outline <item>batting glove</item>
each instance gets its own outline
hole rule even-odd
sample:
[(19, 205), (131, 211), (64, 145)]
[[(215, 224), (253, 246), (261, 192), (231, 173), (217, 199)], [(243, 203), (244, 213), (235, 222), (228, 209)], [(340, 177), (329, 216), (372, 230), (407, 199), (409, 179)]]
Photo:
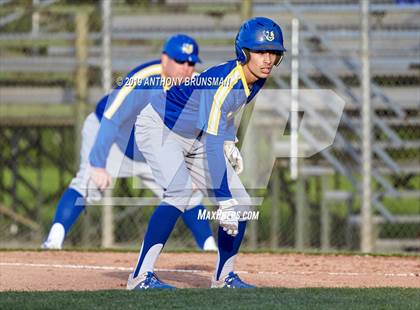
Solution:
[(233, 141), (225, 141), (224, 144), (224, 152), (228, 160), (238, 175), (243, 171), (243, 159), (238, 148), (235, 146), (235, 142)]
[(234, 199), (228, 199), (230, 200), (220, 201), (219, 203), (218, 216), (220, 225), (223, 229), (228, 234), (235, 237), (238, 233), (239, 216), (238, 215), (234, 208), (239, 203)]

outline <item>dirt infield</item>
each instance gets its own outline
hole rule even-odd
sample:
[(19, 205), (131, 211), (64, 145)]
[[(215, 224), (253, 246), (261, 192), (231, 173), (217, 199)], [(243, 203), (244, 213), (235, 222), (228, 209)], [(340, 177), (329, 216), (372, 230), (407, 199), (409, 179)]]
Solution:
[[(240, 254), (237, 259), (237, 270), (243, 279), (258, 286), (299, 288), (304, 287), (405, 287), (420, 288), (420, 257), (397, 257), (285, 254)], [(22, 251), (10, 252), (0, 252), (0, 291), (96, 290), (105, 289), (124, 289), (128, 275), (137, 258), (137, 253), (93, 252), (26, 252)], [(209, 286), (216, 259), (216, 253), (163, 253), (157, 263), (157, 274), (164, 280), (180, 288), (194, 287), (205, 288)]]

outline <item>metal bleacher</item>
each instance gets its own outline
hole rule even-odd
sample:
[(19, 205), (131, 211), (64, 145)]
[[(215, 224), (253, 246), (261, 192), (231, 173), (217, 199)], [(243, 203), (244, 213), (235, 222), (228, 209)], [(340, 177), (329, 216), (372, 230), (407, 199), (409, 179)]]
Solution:
[[(353, 5), (345, 5), (341, 9), (328, 7), (318, 11), (319, 15), (315, 18), (310, 18), (307, 13), (312, 11), (307, 7), (303, 8), (287, 2), (281, 6), (299, 19), (302, 27), (308, 32), (301, 41), (301, 57), (310, 59), (309, 63), (302, 62), (302, 66), (309, 65), (318, 71), (318, 75), (328, 80), (332, 85), (334, 90), (346, 99), (347, 107), (341, 118), (341, 129), (336, 135), (334, 149), (322, 151), (325, 160), (349, 180), (356, 192), (361, 192), (360, 183), (361, 151), (359, 146), (361, 139), (361, 127), (351, 110), (358, 111), (361, 106), (360, 92), (353, 89), (346, 84), (345, 77), (351, 75), (358, 77), (361, 71), (357, 52), (359, 43), (353, 33), (358, 26), (358, 7)], [(419, 174), (419, 161), (415, 159), (406, 163), (392, 157), (392, 150), (405, 149), (420, 150), (420, 143), (419, 139), (408, 141), (401, 137), (396, 128), (412, 126), (419, 130), (419, 98), (418, 88), (414, 88), (411, 97), (406, 91), (403, 96), (411, 102), (405, 106), (400, 103), (400, 98), (392, 98), (380, 87), (372, 81), (373, 103), (374, 113), (373, 118), (374, 128), (380, 132), (377, 136), (383, 136), (385, 138), (377, 139), (372, 147), (375, 160), (372, 176), (378, 185), (373, 200), (373, 204), (383, 221), (376, 220), (377, 225), (384, 222), (399, 223), (420, 223), (418, 216), (403, 218), (390, 212), (383, 203), (383, 198), (391, 196), (400, 198), (413, 197), (420, 199), (420, 190), (402, 191), (392, 181), (392, 176)], [(384, 4), (372, 5), (372, 15), (379, 16), (377, 21), (373, 21), (371, 63), (372, 77), (401, 76), (418, 76), (420, 43), (418, 29), (419, 6), (402, 8)], [(323, 199), (335, 201), (348, 201), (353, 195), (349, 192), (325, 190)], [(300, 69), (300, 79), (307, 88), (320, 89), (323, 87), (313, 78), (314, 73)], [(326, 34), (331, 32), (353, 42), (347, 45), (341, 44)], [(308, 143), (317, 143), (310, 130), (300, 132)], [(360, 219), (359, 215), (350, 215), (348, 224), (358, 224)], [(323, 14), (338, 12), (338, 16), (326, 18), (327, 22), (322, 24)], [(353, 139), (345, 138), (342, 132), (351, 133)], [(376, 68), (375, 63), (378, 59), (380, 63), (380, 71)], [(418, 240), (408, 240), (408, 244), (419, 243)], [(386, 243), (377, 240), (377, 248)], [(401, 91), (398, 86), (394, 84), (393, 91)], [(382, 118), (378, 111), (390, 115)], [(400, 38), (407, 38), (407, 42), (400, 42)], [(400, 68), (393, 71), (393, 65)], [(327, 65), (333, 60), (334, 66)], [(346, 17), (342, 16), (343, 11), (347, 13)], [(312, 57), (316, 53), (320, 58)], [(349, 103), (354, 106), (349, 110)], [(403, 48), (405, 53), (399, 53)], [(344, 162), (341, 158), (347, 158)], [(401, 240), (400, 245), (405, 243)], [(378, 37), (383, 39), (377, 41)]]
[[(159, 47), (142, 43), (117, 44), (121, 41), (139, 41), (162, 40), (170, 33), (179, 32), (186, 32), (204, 41), (201, 50), (202, 58), (206, 61), (198, 69), (214, 65), (225, 59), (234, 58), (234, 52), (230, 43), (213, 45), (204, 43), (208, 40), (223, 40), (231, 42), (241, 22), (240, 14), (231, 11), (215, 16), (205, 12), (197, 13), (188, 11), (181, 13), (175, 12), (147, 14), (139, 12), (130, 15), (117, 13), (113, 17), (113, 39), (116, 43), (112, 46), (113, 70), (119, 72), (126, 72), (139, 63), (156, 57)], [(357, 1), (323, 1), (307, 0), (280, 4), (266, 3), (269, 1), (254, 1), (254, 15), (263, 15), (278, 21), (285, 29), (286, 45), (290, 42), (290, 23), (293, 16), (301, 16), (301, 24), (316, 25), (316, 31), (303, 27), (300, 36), (304, 42), (311, 42), (311, 51), (302, 51), (301, 64), (302, 75), (311, 76), (319, 74), (319, 67), (336, 76), (349, 76), (358, 71), (347, 62), (330, 60), (345, 55), (349, 58), (357, 59), (359, 42), (359, 22)], [(419, 60), (418, 55), (420, 48), (417, 16), (419, 15), (419, 7), (398, 7), (391, 1), (373, 1), (372, 10), (372, 48), (371, 69), (373, 76), (384, 76), (388, 75), (410, 77), (418, 76)], [(74, 71), (76, 60), (74, 56), (74, 47), (55, 44), (59, 40), (74, 41), (74, 33), (55, 33), (41, 32), (35, 36), (30, 33), (8, 34), (0, 34), (0, 42), (9, 42), (14, 39), (29, 42), (43, 40), (49, 41), (46, 55), (12, 55), (0, 58), (0, 67), (2, 72), (58, 72), (69, 73)], [(101, 66), (100, 46), (94, 45), (89, 48), (88, 64), (93, 68)], [(196, 1), (167, 0), (167, 5), (196, 4), (210, 3), (210, 1)], [(280, 73), (281, 77), (290, 76), (290, 57), (286, 57)], [(319, 50), (318, 41), (322, 32), (322, 44), (327, 43), (332, 46), (327, 53)], [(399, 90), (393, 87), (386, 89), (390, 97), (398, 97)], [(52, 91), (52, 96), (48, 96), (45, 89), (46, 99), (57, 98), (57, 102), (61, 102), (60, 97), (56, 91)], [(92, 41), (100, 39), (100, 34), (92, 31), (89, 36)], [(410, 88), (406, 97), (412, 97), (417, 95), (415, 88)], [(216, 1), (223, 3), (238, 3), (241, 1)], [(11, 102), (13, 96), (9, 96), (5, 102)]]
[[(286, 47), (290, 46), (291, 18), (298, 18), (300, 22), (300, 80), (304, 88), (321, 89), (327, 85), (340, 95), (346, 103), (339, 130), (333, 147), (323, 151), (320, 159), (313, 163), (309, 161), (302, 171), (308, 175), (323, 175), (342, 174), (351, 184), (354, 190), (345, 192), (327, 188), (323, 189), (326, 203), (337, 201), (354, 201), (354, 197), (360, 191), (361, 139), (361, 123), (360, 118), (361, 92), (357, 82), (360, 74), (359, 47), (360, 34), (359, 1), (324, 0), (265, 1), (253, 0), (253, 12), (254, 16), (266, 16), (280, 23), (284, 30)], [(376, 140), (373, 148), (375, 163), (372, 177), (375, 181), (375, 194), (373, 203), (380, 218), (375, 220), (378, 224), (385, 222), (398, 223), (402, 218), (388, 210), (383, 201), (385, 197), (420, 197), (420, 191), (397, 187), (392, 181), (394, 177), (414, 177), (419, 175), (420, 165), (417, 157), (402, 159), (395, 156), (395, 150), (408, 149), (418, 154), (420, 150), (419, 132), (420, 128), (420, 93), (418, 82), (420, 66), (420, 5), (398, 5), (392, 0), (371, 0), (371, 60), (373, 118)], [(205, 61), (197, 68), (200, 70), (234, 57), (233, 39), (241, 22), (241, 15), (234, 8), (239, 6), (242, 1), (174, 0), (165, 0), (166, 9), (158, 12), (133, 11), (129, 14), (115, 6), (112, 23), (112, 63), (114, 72), (126, 72), (138, 64), (157, 57), (161, 43), (168, 34), (185, 32), (199, 39), (201, 47), (201, 58)], [(63, 45), (57, 41), (72, 41), (75, 37), (74, 33), (62, 32), (50, 33), (42, 31), (35, 36), (30, 33), (0, 34), (0, 43), (19, 41), (29, 43), (42, 40), (48, 41), (46, 53), (29, 55), (6, 54), (0, 58), (0, 73), (59, 73), (72, 74), (77, 64), (72, 44)], [(1, 104), (61, 104), (75, 101), (75, 90), (70, 86), (0, 86)], [(290, 57), (286, 57), (273, 80), (282, 88), (289, 88), (291, 70)], [(101, 53), (99, 44), (92, 44), (89, 48), (88, 64), (90, 68), (99, 69), (101, 64)], [(89, 88), (89, 101), (93, 104), (102, 95), (100, 85), (96, 84)], [(399, 134), (403, 128), (411, 128), (417, 133), (414, 139), (407, 139)], [(301, 133), (308, 144), (317, 144), (316, 139), (308, 129)], [(89, 32), (90, 42), (98, 42), (101, 33)], [(196, 5), (209, 5), (209, 10), (196, 11), (190, 9)], [(355, 226), (358, 222), (357, 215), (351, 213), (348, 222)], [(277, 114), (287, 119), (290, 111), (279, 110)], [(398, 84), (399, 79), (408, 80), (406, 84)], [(319, 115), (312, 111), (314, 119), (319, 119)], [(410, 219), (420, 223), (418, 216)], [(378, 84), (380, 80), (392, 82)], [(326, 123), (325, 132), (331, 130)], [(404, 223), (411, 220), (404, 217)], [(223, 10), (224, 4), (230, 8)]]

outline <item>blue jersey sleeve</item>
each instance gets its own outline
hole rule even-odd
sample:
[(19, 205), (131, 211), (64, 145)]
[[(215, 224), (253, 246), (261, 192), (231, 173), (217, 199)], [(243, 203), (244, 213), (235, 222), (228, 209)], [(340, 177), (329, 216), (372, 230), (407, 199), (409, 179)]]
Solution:
[(127, 93), (126, 93), (124, 98), (120, 97), (121, 92), (117, 92), (109, 96), (108, 102), (102, 117), (96, 140), (90, 154), (90, 164), (95, 167), (105, 167), (110, 148), (114, 142), (118, 139), (118, 145), (123, 152), (125, 152), (129, 143), (130, 136), (122, 137), (119, 133), (123, 127), (125, 132), (129, 132), (134, 125), (137, 116), (147, 103), (152, 92), (157, 90), (145, 89), (134, 89)]
[(198, 127), (204, 132), (207, 158), (207, 163), (212, 183), (212, 189), (217, 200), (222, 201), (232, 198), (227, 181), (226, 165), (224, 155), (224, 142), (231, 131), (235, 132), (234, 128), (233, 119), (228, 121), (227, 117), (230, 106), (229, 102), (234, 98), (231, 93), (221, 97), (217, 90), (209, 89), (201, 90), (200, 99), (199, 120)]
[(227, 120), (227, 124), (225, 132), (224, 139), (226, 141), (235, 141), (236, 139), (236, 129), (235, 124), (233, 116), (232, 118)]
[[(100, 127), (93, 147), (89, 158), (91, 166), (105, 168), (107, 159), (111, 146), (117, 139), (120, 128), (128, 122), (133, 122), (132, 117), (137, 114), (140, 108), (137, 104), (141, 102), (135, 99), (135, 91), (132, 91), (123, 98), (119, 97), (120, 92), (115, 92), (108, 97), (108, 101), (100, 123)], [(129, 138), (128, 136), (125, 147), (128, 146)], [(115, 104), (119, 102), (119, 106), (116, 108)], [(125, 148), (121, 149), (125, 152)]]
[(207, 158), (207, 167), (210, 173), (211, 183), (213, 192), (215, 197), (217, 201), (222, 201), (227, 200), (232, 198), (232, 196), (228, 185), (227, 174), (227, 169), (224, 154), (224, 137), (220, 135), (218, 136), (213, 135), (209, 134), (205, 134), (205, 142)]
[(104, 118), (102, 118), (99, 130), (89, 157), (90, 164), (95, 167), (104, 168), (106, 167), (106, 163), (109, 151), (111, 147), (114, 142), (116, 137), (118, 134), (119, 129), (118, 125), (111, 120)]
[[(122, 128), (129, 133), (134, 124), (137, 115), (148, 102), (150, 95), (150, 86), (145, 83), (161, 74), (161, 65), (159, 61), (153, 61), (137, 67), (128, 74), (123, 85), (113, 91), (107, 98), (106, 105), (102, 101), (97, 105), (105, 106), (102, 113), (101, 124), (97, 135), (96, 140), (89, 157), (90, 164), (95, 167), (105, 167), (110, 148), (117, 139)], [(121, 150), (125, 152), (131, 136), (127, 133), (127, 137), (118, 143)]]
[[(236, 130), (234, 122), (234, 115), (238, 109), (245, 104), (248, 95), (248, 88), (244, 81), (242, 69), (238, 63), (230, 62), (225, 67), (221, 67), (221, 70), (228, 68), (224, 73), (223, 82), (216, 87), (208, 89), (201, 90), (198, 122), (197, 126), (204, 132), (207, 158), (207, 163), (214, 193), (217, 200), (220, 201), (232, 198), (227, 179), (227, 170), (224, 152), (224, 140), (235, 141)], [(209, 75), (212, 74), (217, 75), (217, 72), (209, 71)]]
[[(95, 167), (105, 168), (106, 162), (111, 146), (117, 139), (122, 128), (127, 129), (123, 132), (129, 132), (134, 125), (136, 117), (144, 106), (147, 104), (150, 96), (151, 88), (155, 90), (162, 87), (151, 87), (146, 82), (161, 74), (161, 65), (159, 61), (153, 61), (136, 68), (128, 74), (125, 84), (112, 92), (108, 97), (103, 113), (100, 126), (95, 143), (91, 151), (89, 158), (90, 164)], [(127, 137), (122, 141), (118, 140), (118, 144), (122, 151), (125, 152), (131, 136), (127, 133)], [(101, 104), (104, 105), (103, 101)]]

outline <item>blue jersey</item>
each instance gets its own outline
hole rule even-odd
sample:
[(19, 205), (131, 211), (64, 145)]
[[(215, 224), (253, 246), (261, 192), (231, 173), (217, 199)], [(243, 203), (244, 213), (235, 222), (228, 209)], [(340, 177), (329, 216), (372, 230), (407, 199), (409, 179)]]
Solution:
[(237, 61), (233, 60), (210, 68), (193, 78), (190, 82), (173, 87), (167, 92), (154, 97), (151, 102), (152, 106), (164, 121), (166, 126), (175, 132), (186, 137), (197, 137), (198, 132), (203, 131), (215, 135), (222, 135), (226, 137), (226, 140), (234, 140), (234, 134), (233, 117), (246, 103), (250, 102), (265, 83), (265, 79), (260, 79), (249, 89), (244, 77), (241, 65)]
[(116, 143), (123, 153), (128, 157), (137, 161), (146, 161), (135, 145), (134, 140), (134, 126), (137, 116), (140, 112), (149, 102), (152, 92), (163, 92), (163, 87), (160, 81), (162, 70), (160, 60), (156, 60), (140, 65), (130, 72), (120, 85), (110, 94), (102, 98), (97, 105), (95, 112), (101, 124), (93, 147), (89, 158), (91, 166), (105, 168), (109, 151), (113, 143)]
[[(205, 135), (209, 170), (213, 181), (213, 189), (217, 198), (221, 200), (232, 198), (227, 182), (226, 169), (224, 157), (223, 145), (225, 140), (235, 141), (236, 129), (234, 125), (234, 114), (251, 101), (265, 83), (265, 79), (259, 79), (249, 88), (246, 82), (242, 67), (238, 61), (234, 60), (210, 68), (194, 78), (189, 84), (185, 83), (179, 86), (173, 87), (164, 94), (154, 97), (151, 102), (153, 107), (161, 117), (168, 128), (181, 135), (190, 138), (198, 137), (201, 133)], [(166, 103), (162, 106), (162, 101)]]

